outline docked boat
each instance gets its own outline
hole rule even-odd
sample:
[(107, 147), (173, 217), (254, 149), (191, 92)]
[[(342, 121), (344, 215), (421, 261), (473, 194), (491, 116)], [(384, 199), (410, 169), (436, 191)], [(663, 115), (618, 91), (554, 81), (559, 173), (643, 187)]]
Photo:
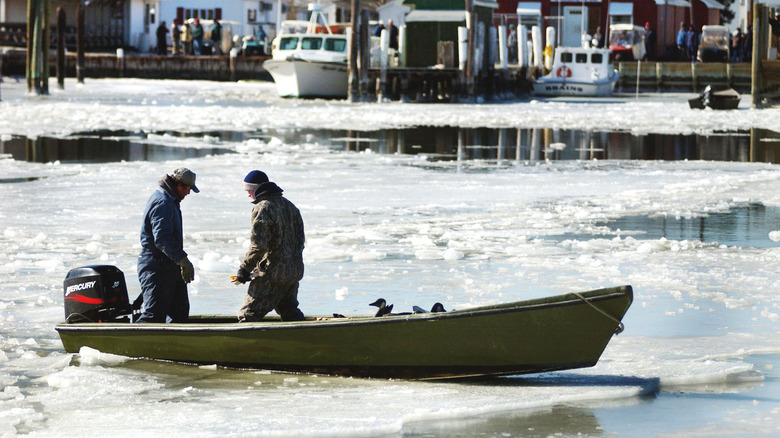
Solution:
[(429, 379), (533, 373), (595, 366), (611, 337), (623, 330), (622, 318), (633, 301), (632, 287), (624, 286), (495, 305), (443, 312), (412, 313), (381, 316), (345, 316), (309, 317), (300, 322), (281, 322), (278, 318), (268, 317), (260, 322), (238, 323), (236, 316), (191, 316), (187, 323), (131, 323), (127, 315), (129, 310), (123, 274), (114, 266), (88, 266), (71, 270), (64, 282), (66, 321), (55, 326), (67, 353), (78, 353), (82, 347), (91, 347), (102, 352), (132, 357), (200, 364), (216, 364), (221, 366), (363, 377)]
[(318, 98), (346, 98), (348, 89), (348, 60), (349, 48), (348, 37), (339, 26), (331, 25), (327, 23), (320, 4), (310, 4), (309, 9), (312, 14), (309, 21), (286, 21), (282, 23), (282, 30), (272, 43), (272, 58), (264, 62), (263, 66), (271, 75), (276, 85), (278, 94), (283, 97)]
[(611, 96), (620, 75), (614, 66), (609, 49), (577, 47), (559, 47), (554, 52), (554, 57), (550, 73), (535, 79), (533, 83), (534, 94), (541, 96), (568, 96), (601, 97)]
[(715, 90), (711, 85), (707, 85), (705, 88), (697, 97), (689, 99), (689, 105), (691, 109), (703, 109), (707, 107), (717, 110), (722, 110), (737, 109), (741, 98), (738, 92), (732, 88), (728, 88), (720, 90)]

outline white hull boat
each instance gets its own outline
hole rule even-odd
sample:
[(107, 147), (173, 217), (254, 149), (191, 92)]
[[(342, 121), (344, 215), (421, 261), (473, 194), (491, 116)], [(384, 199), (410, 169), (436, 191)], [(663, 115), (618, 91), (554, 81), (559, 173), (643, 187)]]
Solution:
[(609, 49), (564, 47), (559, 47), (555, 52), (554, 61), (550, 73), (534, 80), (533, 85), (534, 94), (541, 96), (568, 96), (601, 97), (611, 96), (620, 75), (614, 68)]
[(309, 61), (301, 59), (290, 58), (286, 60), (269, 60), (264, 63), (264, 67), (272, 76), (276, 85), (278, 94), (283, 97), (300, 97), (309, 98), (313, 97), (330, 98), (346, 98), (348, 90), (348, 65), (329, 62)]
[(282, 25), (282, 30), (273, 42), (272, 59), (265, 62), (264, 67), (271, 75), (276, 85), (278, 94), (283, 97), (316, 98), (346, 98), (348, 91), (348, 63), (349, 43), (347, 35), (333, 32), (340, 30), (340, 26), (328, 24), (322, 12), (322, 5), (312, 4), (308, 7), (312, 12), (311, 20), (307, 21), (285, 21)]

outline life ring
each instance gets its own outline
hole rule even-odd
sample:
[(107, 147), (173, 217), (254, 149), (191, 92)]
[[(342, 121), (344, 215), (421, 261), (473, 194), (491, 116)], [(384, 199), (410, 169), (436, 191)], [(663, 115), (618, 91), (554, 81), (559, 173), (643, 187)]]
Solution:
[(570, 78), (572, 75), (572, 70), (566, 66), (565, 65), (560, 67), (559, 67), (556, 72), (556, 76), (560, 78)]

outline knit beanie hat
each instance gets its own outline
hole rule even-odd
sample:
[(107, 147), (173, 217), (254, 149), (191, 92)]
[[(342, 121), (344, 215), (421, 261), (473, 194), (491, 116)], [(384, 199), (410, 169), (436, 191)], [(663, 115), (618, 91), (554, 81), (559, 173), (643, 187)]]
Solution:
[(243, 186), (244, 190), (249, 191), (255, 192), (262, 183), (270, 182), (267, 176), (264, 172), (257, 170), (252, 170), (244, 179)]

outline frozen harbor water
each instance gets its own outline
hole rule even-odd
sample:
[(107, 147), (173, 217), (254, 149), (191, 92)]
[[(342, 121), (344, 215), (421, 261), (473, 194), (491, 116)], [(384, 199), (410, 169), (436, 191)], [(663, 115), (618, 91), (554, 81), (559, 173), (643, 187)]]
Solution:
[[(698, 134), (775, 128), (778, 110), (751, 110), (745, 101), (737, 112), (690, 111), (683, 95), (627, 97), (595, 102), (560, 100), (471, 105), (352, 104), (336, 101), (279, 100), (271, 84), (89, 79), (83, 87), (70, 82), (47, 97), (24, 96), (24, 85), (7, 78), (0, 86), (0, 141), (102, 131), (151, 132), (131, 143), (189, 150), (220, 150), (216, 153), (101, 162), (28, 160), (0, 155), (0, 436), (106, 436), (230, 436), (590, 436), (773, 436), (780, 433), (778, 381), (780, 362), (780, 296), (775, 292), (780, 254), (780, 168), (770, 163), (718, 161), (594, 160), (440, 160), (428, 155), (339, 150), (311, 135), (223, 138), (211, 133), (309, 129), (371, 130), (420, 126), (533, 129), (625, 130), (638, 134)], [(264, 170), (302, 210), (307, 230), (306, 269), (300, 299), (305, 314), (370, 314), (369, 302), (382, 295), (400, 309), (442, 301), (447, 308), (461, 308), (614, 285), (632, 284), (636, 298), (624, 321), (627, 330), (611, 342), (598, 365), (588, 370), (451, 383), (369, 380), (220, 369), (133, 360), (86, 351), (79, 355), (65, 355), (53, 326), (63, 319), (62, 280), (69, 269), (88, 264), (114, 264), (125, 272), (132, 298), (138, 293), (135, 265), (142, 208), (160, 176), (184, 164), (197, 172), (201, 192), (184, 200), (185, 246), (197, 269), (190, 291), (193, 313), (236, 313), (244, 291), (228, 282), (245, 250), (251, 207), (239, 185), (244, 175), (255, 167)]]

